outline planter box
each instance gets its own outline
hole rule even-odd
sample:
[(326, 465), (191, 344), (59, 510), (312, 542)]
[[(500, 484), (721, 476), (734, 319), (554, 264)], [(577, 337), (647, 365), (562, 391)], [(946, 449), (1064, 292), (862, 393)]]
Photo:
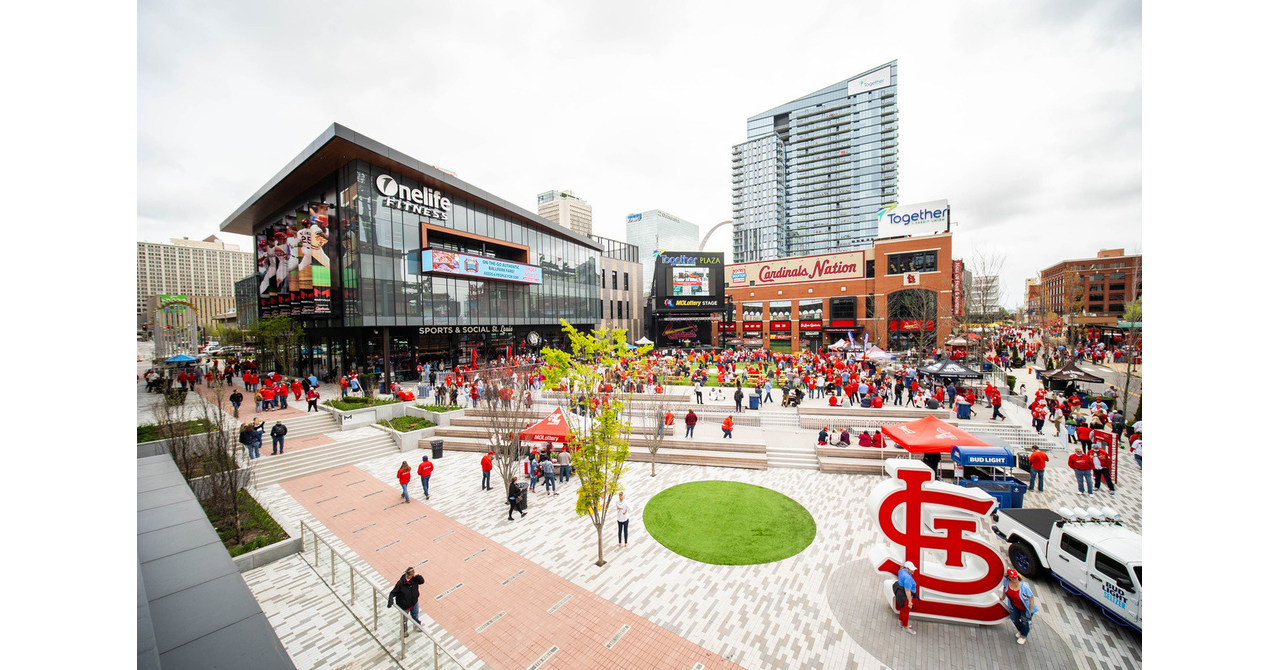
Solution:
[(429, 439), (435, 436), (436, 427), (432, 427), (406, 432), (402, 432), (391, 429), (384, 426), (378, 425), (377, 427), (387, 431), (395, 442), (400, 452), (406, 452), (418, 449), (420, 440)]
[(273, 562), (301, 552), (303, 548), (303, 542), (301, 537), (284, 540), (236, 557), (231, 558), (241, 574), (253, 569), (267, 565)]
[(345, 431), (376, 423), (377, 417), (376, 408), (362, 408), (364, 409), (346, 410), (336, 410), (335, 417), (339, 425), (341, 430)]
[(405, 407), (405, 415), (428, 419), (436, 423), (438, 427), (445, 427), (450, 425), (450, 419), (456, 417), (461, 418), (465, 413), (465, 409), (454, 410), (447, 412), (435, 412), (424, 410), (406, 402)]
[[(204, 501), (209, 496), (209, 489), (208, 476), (189, 480), (188, 483), (192, 491), (198, 500)], [(252, 472), (248, 467), (238, 469), (238, 488), (247, 488), (250, 484)]]

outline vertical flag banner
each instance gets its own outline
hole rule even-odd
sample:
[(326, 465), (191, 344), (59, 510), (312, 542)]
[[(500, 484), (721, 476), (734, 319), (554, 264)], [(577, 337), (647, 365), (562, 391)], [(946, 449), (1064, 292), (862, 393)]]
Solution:
[(327, 314), (331, 313), (331, 263), (327, 248), (329, 241), (328, 204), (312, 202), (308, 206), (308, 219), (305, 226), (299, 229), (300, 274), (304, 283), (309, 285), (309, 293), (310, 313)]

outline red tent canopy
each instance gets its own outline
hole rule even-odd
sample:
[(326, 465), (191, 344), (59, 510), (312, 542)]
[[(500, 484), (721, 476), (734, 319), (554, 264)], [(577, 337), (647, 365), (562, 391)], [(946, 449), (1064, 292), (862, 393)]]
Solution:
[(561, 408), (557, 407), (552, 413), (542, 420), (524, 429), (520, 435), (521, 440), (525, 440), (541, 442), (549, 442), (568, 443), (571, 438), (571, 432), (569, 424)]
[(883, 427), (883, 434), (899, 444), (911, 453), (949, 453), (954, 446), (992, 446), (982, 440), (971, 435), (960, 429), (933, 416), (929, 415), (921, 419), (903, 424)]

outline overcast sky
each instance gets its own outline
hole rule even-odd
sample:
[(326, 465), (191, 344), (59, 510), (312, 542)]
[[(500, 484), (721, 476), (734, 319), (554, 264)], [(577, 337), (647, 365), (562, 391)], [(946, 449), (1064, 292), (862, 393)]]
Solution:
[[(1061, 259), (1091, 257), (1102, 247), (1141, 251), (1141, 4), (1128, 0), (1024, 2), (670, 2), (622, 3), (598, 2), (202, 2), (141, 0), (138, 5), (138, 239), (151, 242), (177, 237), (203, 238), (331, 123), (340, 123), (532, 211), (541, 191), (567, 188), (593, 204), (595, 234), (625, 240), (625, 215), (658, 207), (708, 229), (731, 216), (730, 147), (745, 140), (748, 117), (892, 60), (899, 60), (899, 193), (902, 204), (944, 198), (952, 203), (956, 256), (1003, 255), (1003, 305), (1021, 305), (1024, 280)], [(707, 248), (731, 253), (731, 227), (717, 231)], [(248, 249), (245, 236), (219, 235)]]

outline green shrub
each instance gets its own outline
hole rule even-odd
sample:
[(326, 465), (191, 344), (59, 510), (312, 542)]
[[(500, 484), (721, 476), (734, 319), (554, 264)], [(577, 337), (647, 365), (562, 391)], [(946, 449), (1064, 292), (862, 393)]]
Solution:
[(242, 489), (238, 492), (240, 507), (241, 543), (232, 544), (235, 532), (233, 519), (226, 519), (206, 506), (205, 511), (231, 556), (234, 557), (283, 540), (288, 537), (284, 530), (279, 526), (266, 510), (259, 505), (246, 490)]
[(379, 421), (377, 423), (400, 432), (408, 432), (425, 428), (436, 427), (436, 423), (424, 418), (411, 416), (404, 416), (394, 418), (389, 421), (385, 420)]
[(1016, 377), (1013, 375), (1006, 375), (1005, 382), (1011, 394), (1014, 391), (1016, 386)]
[[(214, 430), (214, 424), (202, 418), (184, 422), (177, 427), (175, 433), (191, 435), (205, 433)], [(157, 424), (144, 424), (137, 427), (137, 443), (164, 439), (166, 435)]]
[(186, 399), (187, 391), (182, 390), (175, 388), (171, 388), (165, 392), (165, 402), (171, 406), (180, 406), (184, 404)]
[(345, 398), (325, 400), (324, 404), (343, 411), (347, 411), (366, 408), (383, 405), (393, 404), (400, 401), (391, 399), (381, 399), (373, 397), (355, 396), (349, 396)]
[(417, 404), (416, 407), (427, 411), (439, 413), (464, 409), (464, 407), (455, 405), (445, 405), (441, 404), (433, 405), (429, 405)]

